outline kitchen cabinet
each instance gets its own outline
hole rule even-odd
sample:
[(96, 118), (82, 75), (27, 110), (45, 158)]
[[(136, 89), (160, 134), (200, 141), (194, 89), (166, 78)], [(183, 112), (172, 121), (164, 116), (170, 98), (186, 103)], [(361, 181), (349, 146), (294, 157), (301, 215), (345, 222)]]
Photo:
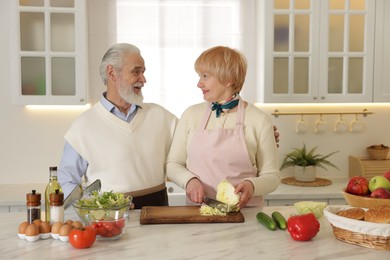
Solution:
[(10, 205), (8, 206), (0, 206), (0, 213), (4, 213), (17, 212), (26, 212), (26, 205)]
[[(374, 45), (375, 41), (375, 24), (382, 23), (385, 14), (376, 16), (376, 12), (382, 12), (381, 7), (375, 8), (376, 0), (326, 0), (322, 1), (308, 0), (274, 0), (265, 2), (264, 37), (265, 41), (264, 90), (264, 102), (309, 103), (366, 102), (380, 101), (373, 94)], [(383, 56), (383, 51), (378, 48), (376, 57)]]
[(376, 0), (376, 15), (375, 38), (375, 45), (374, 82), (374, 102), (390, 102), (390, 73), (388, 73), (388, 69), (390, 66), (390, 16), (388, 15), (390, 12), (390, 1), (380, 0)]
[(264, 196), (265, 206), (292, 206), (295, 202), (304, 201), (312, 201), (325, 202), (331, 205), (345, 205), (346, 203), (341, 191), (346, 185), (348, 181), (348, 178), (331, 178), (332, 184), (328, 186), (316, 187), (304, 187), (289, 185), (281, 183), (277, 189), (273, 192)]
[(268, 206), (292, 206), (295, 204), (293, 203), (299, 202), (304, 200), (307, 201), (324, 202), (328, 204), (329, 205), (345, 205), (347, 204), (345, 200), (343, 199), (317, 199), (307, 198), (305, 199), (275, 199), (265, 200), (265, 205)]
[(10, 24), (13, 28), (11, 30), (11, 73), (12, 103), (19, 105), (81, 105), (87, 102), (86, 92), (87, 84), (87, 53), (86, 0), (21, 0), (19, 1), (11, 1), (10, 6)]
[[(303, 187), (288, 185), (281, 183), (275, 191), (264, 196), (265, 206), (281, 206), (292, 205), (296, 202), (303, 201), (319, 201), (326, 202), (330, 205), (342, 205), (346, 204), (341, 191), (346, 185), (348, 181), (348, 178), (331, 178), (332, 183), (330, 186), (318, 187)], [(21, 212), (26, 211), (26, 194), (30, 192), (34, 188), (38, 193), (44, 194), (47, 183), (22, 183), (18, 184), (0, 184), (0, 190), (4, 193), (0, 198), (0, 212), (6, 213), (15, 212)], [(167, 185), (168, 195), (170, 206), (182, 206), (186, 205), (186, 196), (185, 191), (175, 184), (169, 181), (165, 184)], [(41, 206), (42, 212), (44, 209), (44, 199), (42, 196)]]

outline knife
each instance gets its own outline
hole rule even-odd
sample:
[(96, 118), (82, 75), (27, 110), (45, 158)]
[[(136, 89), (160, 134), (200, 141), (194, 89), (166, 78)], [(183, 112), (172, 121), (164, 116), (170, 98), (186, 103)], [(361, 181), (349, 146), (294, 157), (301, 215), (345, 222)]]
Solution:
[(229, 213), (231, 209), (230, 210), (230, 205), (227, 204), (217, 200), (210, 198), (206, 196), (204, 196), (203, 202), (208, 206), (212, 207), (217, 209), (223, 213)]
[(79, 199), (82, 198), (83, 195), (89, 195), (94, 191), (98, 191), (98, 193), (101, 189), (101, 183), (100, 179), (98, 179), (88, 186), (83, 190), (81, 186), (82, 185), (77, 185), (68, 196), (64, 201), (64, 209), (67, 209), (74, 201)]

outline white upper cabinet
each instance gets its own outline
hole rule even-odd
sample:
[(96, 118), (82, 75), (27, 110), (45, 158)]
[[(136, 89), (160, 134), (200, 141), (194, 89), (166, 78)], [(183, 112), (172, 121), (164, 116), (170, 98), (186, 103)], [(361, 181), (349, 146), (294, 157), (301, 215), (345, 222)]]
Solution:
[(374, 35), (375, 31), (375, 0), (268, 0), (265, 5), (265, 67), (265, 79), (264, 84), (265, 102), (320, 103), (349, 102), (373, 102)]
[(11, 5), (11, 33), (11, 58), (12, 99), (13, 104), (24, 105), (77, 105), (86, 104), (87, 100), (86, 94), (87, 82), (87, 39), (86, 16), (86, 2), (82, 0), (13, 0)]
[(374, 102), (390, 102), (390, 72), (389, 74), (390, 63), (390, 1), (386, 0), (377, 0), (376, 17), (375, 40), (374, 80)]

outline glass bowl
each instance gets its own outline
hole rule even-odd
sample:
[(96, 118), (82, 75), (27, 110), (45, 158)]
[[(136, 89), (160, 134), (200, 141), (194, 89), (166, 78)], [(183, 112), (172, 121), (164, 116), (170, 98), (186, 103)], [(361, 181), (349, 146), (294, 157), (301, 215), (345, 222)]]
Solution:
[(114, 240), (118, 239), (124, 235), (126, 227), (129, 218), (129, 214), (131, 203), (131, 201), (126, 204), (122, 206), (109, 208), (95, 208), (79, 206), (76, 200), (72, 205), (84, 225), (92, 227), (96, 232), (96, 240)]

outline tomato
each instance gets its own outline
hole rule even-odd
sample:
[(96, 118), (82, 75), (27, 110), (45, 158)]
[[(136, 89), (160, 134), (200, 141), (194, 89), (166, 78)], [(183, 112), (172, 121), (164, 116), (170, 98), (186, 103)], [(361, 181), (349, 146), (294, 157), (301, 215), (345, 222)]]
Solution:
[(69, 241), (72, 246), (79, 249), (87, 248), (91, 247), (94, 243), (96, 239), (96, 234), (95, 230), (91, 227), (87, 226), (83, 228), (76, 228), (71, 230), (69, 234)]
[(121, 219), (115, 222), (115, 224), (119, 229), (123, 229), (125, 226), (125, 219), (123, 219), (125, 218)]
[(122, 229), (121, 229), (114, 225), (113, 229), (111, 230), (111, 234), (114, 236), (120, 235), (122, 233)]
[(113, 237), (117, 236), (121, 234), (123, 229), (125, 226), (125, 219), (119, 219), (121, 220), (113, 221), (102, 221), (94, 222), (91, 226), (95, 231), (97, 236), (98, 235), (102, 237)]
[(114, 228), (114, 223), (110, 222), (104, 222), (102, 223), (105, 230), (109, 232), (111, 232)]

